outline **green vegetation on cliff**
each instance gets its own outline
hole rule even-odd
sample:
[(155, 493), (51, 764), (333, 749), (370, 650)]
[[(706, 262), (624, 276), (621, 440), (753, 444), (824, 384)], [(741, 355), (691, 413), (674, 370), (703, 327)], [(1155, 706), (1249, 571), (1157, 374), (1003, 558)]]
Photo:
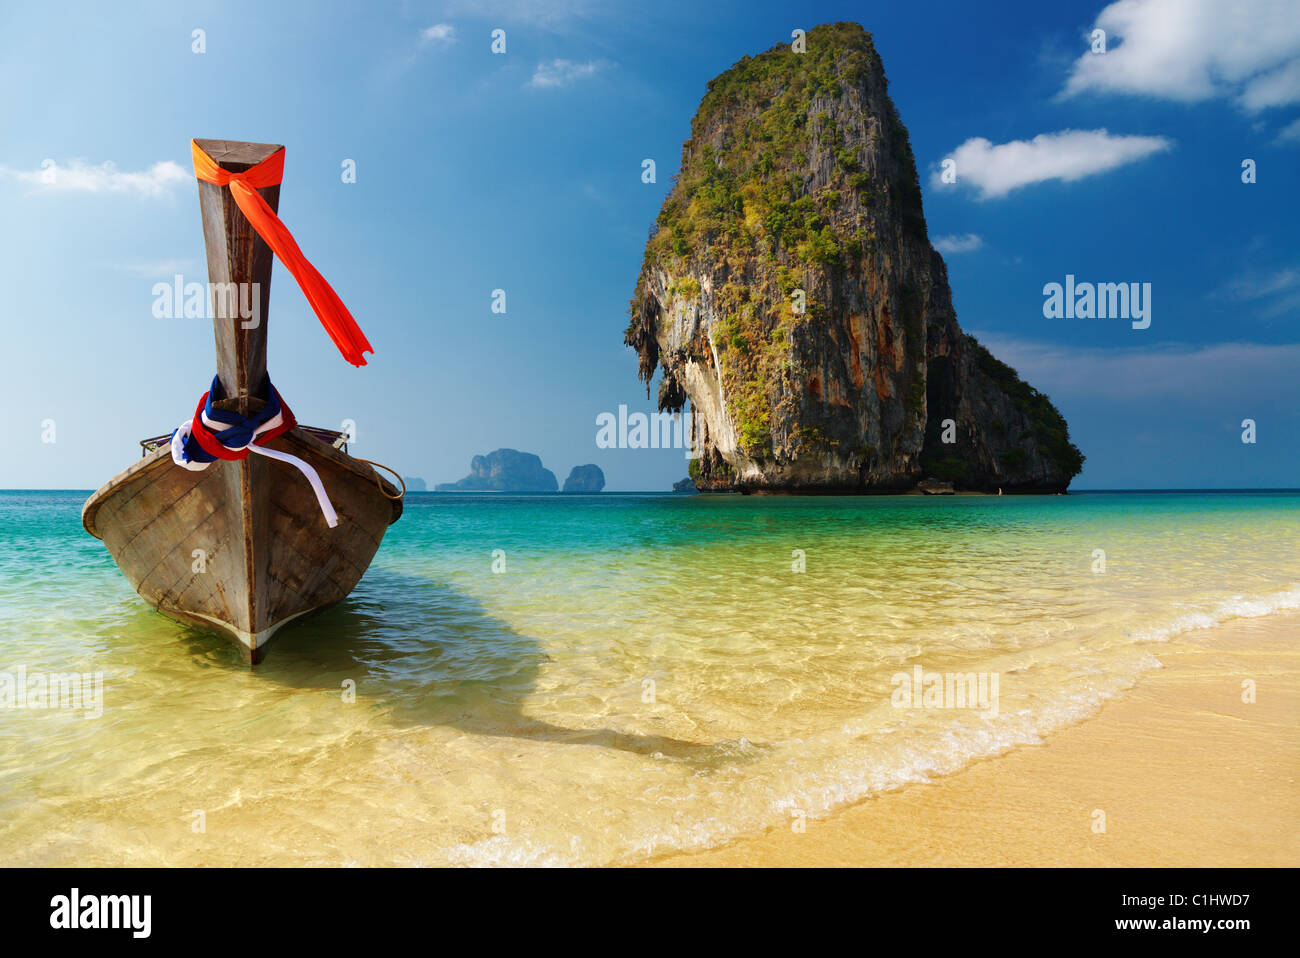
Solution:
[[(861, 168), (863, 157), (845, 146), (844, 135), (825, 108), (845, 94), (845, 84), (860, 88), (875, 72), (885, 90), (884, 71), (869, 35), (859, 24), (841, 23), (813, 28), (806, 37), (806, 53), (795, 53), (782, 43), (755, 57), (745, 57), (710, 83), (692, 125), (692, 136), (683, 147), (682, 164), (673, 196), (664, 205), (646, 250), (647, 260), (670, 268), (682, 259), (723, 261), (730, 255), (788, 259), (796, 265), (823, 267), (842, 265), (846, 247), (858, 252), (871, 233), (845, 234), (830, 218), (849, 193), (858, 194), (864, 205), (872, 205), (876, 194), (892, 192), (902, 207), (920, 216), (920, 189), (907, 133), (894, 110), (885, 120), (897, 165), (910, 172), (903, 183), (877, 182)], [(805, 179), (815, 148), (832, 153), (834, 160), (830, 182), (810, 195)], [(726, 137), (720, 145), (708, 141), (716, 130), (726, 128)]]
[[(956, 321), (944, 263), (928, 240), (916, 167), (908, 135), (887, 92), (887, 79), (869, 33), (858, 24), (840, 23), (811, 28), (799, 53), (785, 43), (740, 61), (709, 83), (684, 145), (680, 172), (653, 225), (633, 296), (625, 342), (636, 350), (647, 393), (660, 369), (659, 409), (680, 409), (688, 400), (700, 420), (703, 451), (690, 472), (700, 489), (898, 490), (925, 470), (974, 489), (1000, 483), (1023, 491), (1065, 488), (1083, 460), (1051, 402), (962, 333)], [(959, 421), (957, 447), (941, 441), (936, 414)]]
[[(793, 311), (788, 296), (795, 288), (814, 288), (818, 274), (836, 273), (863, 258), (877, 241), (875, 223), (890, 218), (889, 207), (924, 230), (920, 189), (907, 133), (891, 104), (882, 122), (894, 163), (895, 179), (874, 177), (863, 169), (866, 157), (850, 147), (835, 118), (857, 120), (873, 83), (883, 93), (887, 84), (869, 33), (856, 23), (839, 23), (810, 29), (803, 54), (782, 43), (755, 57), (746, 57), (710, 83), (692, 125), (674, 190), (663, 206), (646, 247), (646, 263), (678, 278), (668, 294), (693, 299), (701, 295), (697, 276), (746, 276), (744, 286), (729, 279), (715, 293), (714, 309), (723, 319), (712, 334), (739, 441), (748, 454), (760, 458), (770, 454), (773, 387), (789, 369), (793, 326), (821, 318), (822, 302), (810, 301), (804, 314)], [(639, 283), (631, 304), (627, 343), (642, 343), (644, 287)], [(812, 176), (818, 163), (830, 168), (827, 177)], [(852, 109), (838, 109), (852, 91)], [(654, 363), (642, 365), (648, 384)], [(780, 303), (763, 311), (754, 303)]]

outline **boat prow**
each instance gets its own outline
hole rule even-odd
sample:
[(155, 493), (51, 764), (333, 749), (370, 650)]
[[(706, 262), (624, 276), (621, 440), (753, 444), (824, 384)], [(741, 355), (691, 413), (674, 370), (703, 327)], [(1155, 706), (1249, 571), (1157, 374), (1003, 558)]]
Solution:
[[(170, 434), (142, 441), (146, 456), (99, 489), (82, 507), (84, 529), (101, 540), (136, 591), (159, 611), (180, 620), (227, 634), (254, 664), (264, 656), (268, 641), (287, 623), (346, 597), (367, 569), (388, 526), (402, 515), (401, 494), (367, 462), (351, 457), (341, 434), (299, 425), (270, 382), (266, 369), (269, 292), (273, 254), (283, 257), (343, 355), (354, 365), (363, 365), (371, 345), (335, 293), (303, 255), (277, 214), (284, 151), (280, 145), (220, 140), (194, 140), (192, 146), (208, 264), (217, 375), (194, 416), (177, 430), (173, 456)], [(334, 527), (326, 514), (338, 513)]]
[(365, 463), (297, 427), (267, 444), (270, 448), (297, 456), (315, 468), (334, 505), (339, 525), (329, 528), (310, 486), (293, 466), (258, 455), (239, 461), (220, 461), (199, 472), (176, 467), (165, 444), (102, 486), (83, 506), (82, 522), (87, 532), (103, 541), (124, 575), (144, 599), (169, 617), (224, 633), (236, 642), (250, 663), (260, 661), (271, 638), (288, 622), (345, 598), (366, 571), (388, 526), (402, 515), (401, 493)]

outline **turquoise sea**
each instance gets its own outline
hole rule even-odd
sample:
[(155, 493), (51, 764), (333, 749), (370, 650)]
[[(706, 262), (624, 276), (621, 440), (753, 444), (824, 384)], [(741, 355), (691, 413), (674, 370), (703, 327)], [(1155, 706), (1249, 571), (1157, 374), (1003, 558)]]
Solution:
[[(280, 633), (264, 663), (250, 670), (223, 639), (174, 623), (149, 609), (78, 520), (85, 492), (0, 492), (0, 673), (102, 673), (102, 711), (0, 707), (0, 861), (9, 864), (617, 864), (720, 843), (956, 770), (1085, 718), (1155, 667), (1165, 644), (1229, 620), (1300, 609), (1300, 493), (1084, 493), (1065, 496), (808, 498), (672, 495), (537, 496), (414, 494), (351, 598)], [(898, 704), (898, 677), (921, 674), (997, 676), (997, 707)]]

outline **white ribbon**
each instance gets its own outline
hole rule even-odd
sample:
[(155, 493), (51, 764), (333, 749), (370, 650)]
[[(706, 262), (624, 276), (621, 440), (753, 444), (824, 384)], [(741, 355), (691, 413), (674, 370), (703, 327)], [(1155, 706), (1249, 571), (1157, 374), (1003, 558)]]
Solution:
[(312, 487), (320, 507), (329, 527), (334, 529), (338, 524), (338, 519), (317, 472), (311, 465), (298, 457), (262, 446), (253, 445), (249, 447), (253, 452), (291, 464), (298, 468), (308, 480)]
[[(258, 427), (248, 445), (242, 448), (295, 466), (309, 482), (315, 494), (322, 513), (330, 529), (338, 525), (337, 516), (317, 471), (307, 462), (296, 456), (254, 444), (257, 437), (281, 424), (284, 420), (281, 413)], [(192, 423), (192, 418), (181, 424), (173, 435), (171, 442), (171, 455), (175, 464), (192, 471), (202, 471), (212, 463), (191, 461), (185, 456), (184, 447), (191, 434)], [(215, 432), (228, 428), (228, 424), (215, 421), (203, 414), (202, 419), (205, 426)], [(236, 451), (235, 447), (226, 447)]]

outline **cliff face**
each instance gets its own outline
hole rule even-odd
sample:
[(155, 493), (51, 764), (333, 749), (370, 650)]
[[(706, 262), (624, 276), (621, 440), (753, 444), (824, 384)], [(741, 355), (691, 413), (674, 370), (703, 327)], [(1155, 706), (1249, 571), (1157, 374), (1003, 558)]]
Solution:
[(1083, 463), (1056, 408), (957, 327), (943, 258), (929, 244), (915, 164), (907, 134), (887, 93), (887, 81), (869, 34), (856, 24), (834, 24), (809, 30), (804, 54), (784, 44), (740, 62), (710, 83), (683, 149), (682, 170), (653, 227), (631, 305), (625, 341), (639, 352), (641, 377), (649, 384), (660, 370), (659, 409), (679, 411), (689, 399), (700, 457), (690, 469), (699, 489), (864, 492), (908, 489), (927, 476), (954, 481), (958, 488), (1016, 491), (1063, 491)]

